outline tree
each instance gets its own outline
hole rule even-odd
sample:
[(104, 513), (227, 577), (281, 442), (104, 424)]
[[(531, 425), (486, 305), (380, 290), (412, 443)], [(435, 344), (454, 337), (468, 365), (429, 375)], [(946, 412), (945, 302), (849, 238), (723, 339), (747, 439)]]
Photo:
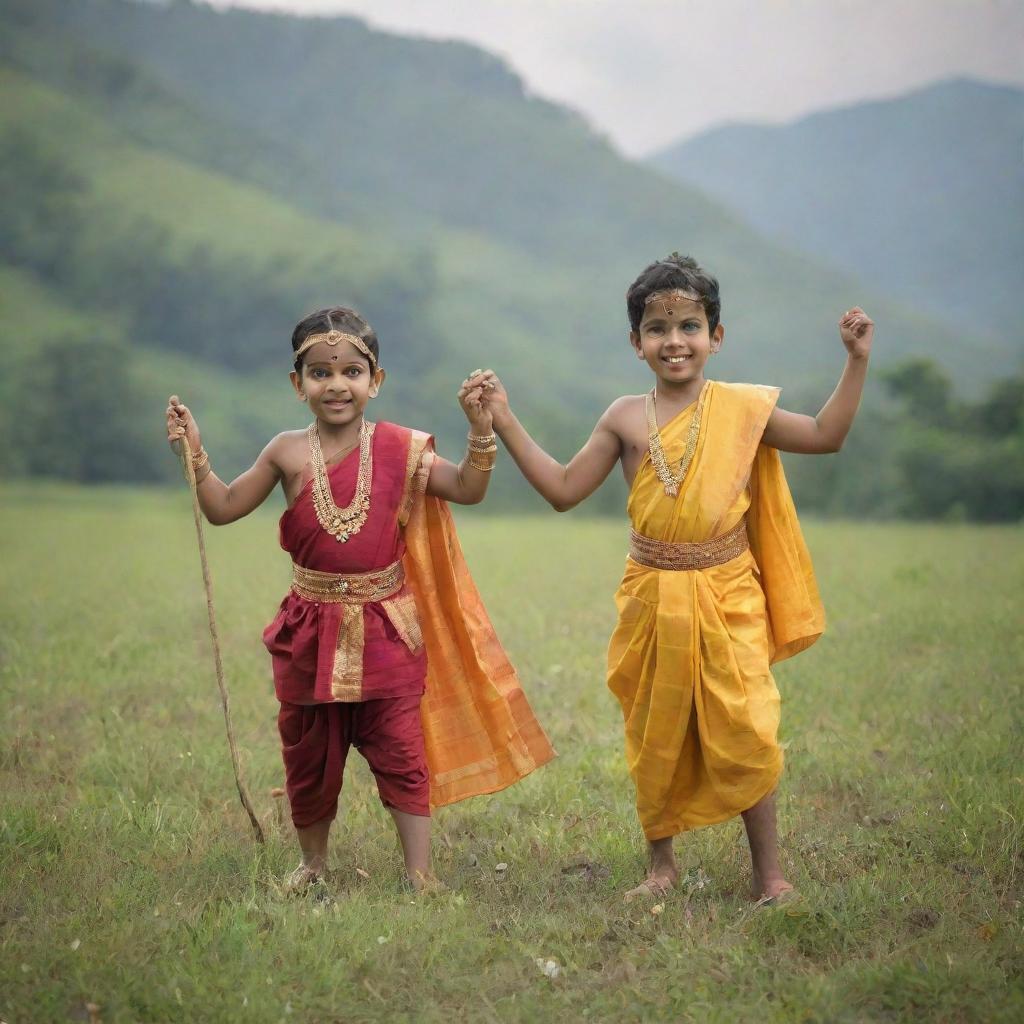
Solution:
[(16, 389), (14, 403), (7, 416), (7, 427), (13, 447), (32, 453), (29, 468), (33, 475), (49, 476), (80, 483), (98, 483), (120, 481), (153, 481), (166, 475), (166, 466), (157, 459), (165, 454), (157, 429), (150, 429), (154, 419), (152, 410), (145, 408), (130, 383), (128, 368), (131, 353), (124, 345), (96, 336), (87, 335), (42, 341), (17, 370), (25, 383)]

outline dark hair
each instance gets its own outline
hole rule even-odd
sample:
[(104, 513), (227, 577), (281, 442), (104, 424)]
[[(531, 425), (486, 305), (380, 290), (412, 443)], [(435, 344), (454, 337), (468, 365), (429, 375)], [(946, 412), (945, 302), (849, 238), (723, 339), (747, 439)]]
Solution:
[[(333, 329), (354, 335), (362, 340), (374, 355), (374, 360), (379, 364), (379, 346), (376, 334), (365, 319), (352, 309), (345, 307), (332, 307), (320, 310), (307, 316), (297, 324), (293, 331), (291, 341), (293, 352), (297, 351), (307, 337), (314, 334), (326, 333)], [(301, 374), (302, 356), (294, 361), (294, 370)]]
[(638, 331), (642, 319), (647, 298), (653, 293), (666, 290), (681, 289), (693, 292), (699, 297), (709, 324), (709, 331), (713, 333), (719, 324), (721, 306), (718, 281), (688, 256), (680, 256), (677, 251), (672, 254), (647, 266), (630, 286), (626, 294), (627, 308), (631, 330)]

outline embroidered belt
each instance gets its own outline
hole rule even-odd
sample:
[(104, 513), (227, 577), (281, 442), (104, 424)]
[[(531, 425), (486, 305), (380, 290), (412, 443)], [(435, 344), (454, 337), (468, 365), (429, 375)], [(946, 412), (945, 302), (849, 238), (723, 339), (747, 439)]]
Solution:
[[(363, 653), (365, 641), (363, 604), (378, 601), (401, 639), (414, 654), (423, 647), (423, 640), (414, 597), (411, 592), (400, 594), (405, 582), (403, 563), (398, 561), (382, 569), (360, 574), (335, 574), (309, 569), (293, 563), (292, 591), (300, 597), (311, 602), (343, 605), (331, 660), (329, 682), (325, 679), (332, 700), (352, 702), (362, 700)], [(315, 689), (321, 691), (320, 670)]]
[(699, 570), (728, 562), (750, 548), (744, 519), (726, 533), (702, 542), (677, 543), (662, 541), (639, 534), (635, 529), (631, 530), (629, 557), (635, 562), (651, 568), (670, 570)]
[(315, 602), (340, 603), (363, 603), (383, 600), (400, 590), (405, 582), (404, 568), (400, 560), (382, 569), (360, 574), (336, 574), (309, 569), (293, 563), (293, 573), (292, 590), (304, 599)]

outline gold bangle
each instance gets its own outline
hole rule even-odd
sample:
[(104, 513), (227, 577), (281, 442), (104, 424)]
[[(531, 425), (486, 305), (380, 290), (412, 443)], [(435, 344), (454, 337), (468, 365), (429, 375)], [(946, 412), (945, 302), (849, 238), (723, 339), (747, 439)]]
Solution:
[(492, 433), (488, 435), (480, 436), (468, 435), (468, 445), (471, 450), (484, 451), (489, 450), (490, 446), (495, 444), (495, 434)]
[(467, 462), (474, 468), (483, 472), (490, 472), (494, 467), (496, 460), (496, 448), (488, 453), (479, 453), (472, 450), (467, 452)]
[(208, 454), (204, 447), (200, 446), (199, 450), (192, 453), (192, 461), (193, 469), (198, 469), (207, 464), (209, 460)]
[[(194, 470), (194, 478), (197, 485), (207, 478), (212, 472), (212, 467), (207, 459), (200, 468), (198, 472)], [(200, 471), (205, 467), (205, 473)]]

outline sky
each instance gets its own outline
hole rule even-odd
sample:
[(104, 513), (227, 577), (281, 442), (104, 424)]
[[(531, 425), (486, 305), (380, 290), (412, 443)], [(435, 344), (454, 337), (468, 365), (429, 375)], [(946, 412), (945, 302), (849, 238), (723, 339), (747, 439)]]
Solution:
[(359, 16), (375, 27), (404, 34), (465, 40), (502, 56), (524, 80), (530, 92), (572, 106), (627, 155), (640, 156), (712, 126), (731, 121), (784, 122), (816, 110), (897, 95), (936, 80), (960, 74), (1024, 86), (1024, 0), (403, 0), (206, 0), (216, 7), (237, 6), (299, 14), (346, 14)]

